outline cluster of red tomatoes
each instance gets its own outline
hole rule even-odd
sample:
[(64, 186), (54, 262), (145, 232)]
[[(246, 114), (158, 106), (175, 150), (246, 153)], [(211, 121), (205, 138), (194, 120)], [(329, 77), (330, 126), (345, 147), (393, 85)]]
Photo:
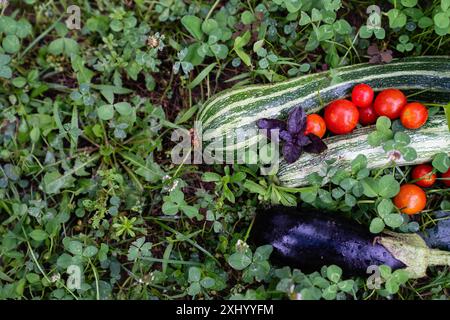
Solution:
[(336, 100), (326, 107), (323, 119), (319, 114), (308, 115), (307, 122), (306, 134), (312, 133), (322, 138), (325, 134), (327, 129), (334, 134), (347, 134), (352, 132), (356, 127), (358, 123), (364, 126), (375, 124), (378, 117), (385, 116), (393, 120), (400, 118), (402, 125), (408, 129), (417, 129), (423, 126), (426, 122), (428, 118), (428, 110), (423, 104), (416, 102), (408, 103), (405, 95), (399, 89), (387, 89), (380, 92), (375, 99), (375, 94), (372, 88), (366, 84), (358, 84), (353, 88), (351, 101), (344, 99)]
[[(364, 126), (375, 124), (378, 117), (385, 116), (392, 120), (399, 119), (404, 127), (408, 129), (417, 129), (423, 126), (428, 119), (428, 110), (423, 104), (416, 102), (408, 103), (405, 95), (399, 89), (387, 89), (380, 92), (376, 97), (372, 88), (366, 84), (359, 84), (354, 87), (352, 94), (351, 101), (343, 99), (337, 100), (328, 105), (325, 110), (324, 118), (317, 114), (308, 115), (307, 120), (306, 134), (312, 133), (322, 138), (328, 129), (332, 134), (347, 134), (352, 132), (356, 127), (358, 123)], [(394, 199), (395, 206), (400, 209), (403, 213), (411, 215), (417, 214), (425, 208), (427, 201), (427, 197), (425, 191), (421, 188), (429, 188), (436, 182), (437, 176), (431, 165), (424, 164), (414, 167), (411, 174), (411, 178), (415, 184), (411, 183), (402, 185), (399, 192)], [(450, 170), (441, 176), (445, 185), (450, 187)]]
[[(422, 164), (414, 167), (411, 173), (411, 177), (415, 184), (409, 183), (401, 186), (400, 191), (394, 199), (394, 203), (403, 213), (413, 215), (420, 212), (425, 208), (427, 200), (426, 193), (421, 187), (426, 188), (432, 187), (435, 183), (437, 179), (437, 174), (433, 172), (433, 167), (428, 164)], [(446, 186), (450, 187), (450, 168), (447, 172), (441, 175), (442, 181)]]

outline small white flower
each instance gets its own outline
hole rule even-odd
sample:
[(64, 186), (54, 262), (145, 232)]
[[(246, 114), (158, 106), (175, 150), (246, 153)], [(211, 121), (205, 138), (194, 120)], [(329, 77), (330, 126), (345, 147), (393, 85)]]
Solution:
[(242, 241), (244, 240), (239, 239), (236, 244), (236, 250), (239, 252), (243, 252), (250, 247), (249, 246), (246, 242)]
[(295, 300), (302, 300), (302, 296), (301, 293), (295, 293), (293, 294), (292, 295), (292, 299)]
[(60, 280), (61, 276), (59, 273), (56, 273), (52, 275), (50, 279), (52, 283), (56, 282)]
[(178, 185), (179, 181), (180, 180), (175, 180), (172, 185), (169, 189), (169, 192), (173, 191)]

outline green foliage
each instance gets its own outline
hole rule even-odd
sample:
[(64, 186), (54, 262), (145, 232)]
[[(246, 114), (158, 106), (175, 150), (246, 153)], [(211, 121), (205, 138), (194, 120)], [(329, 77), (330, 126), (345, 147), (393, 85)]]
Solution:
[(158, 67), (161, 62), (158, 58), (158, 52), (165, 48), (164, 37), (157, 32), (152, 32), (149, 26), (146, 22), (139, 23), (133, 12), (126, 11), (122, 8), (113, 8), (112, 12), (109, 17), (103, 16), (91, 17), (87, 22), (87, 26), (88, 32), (101, 37), (102, 43), (96, 51), (93, 66), (96, 70), (102, 73), (104, 77), (113, 77), (113, 83), (117, 86), (122, 86), (122, 77), (121, 73), (125, 72), (127, 76), (136, 81), (141, 73), (145, 75), (145, 85), (148, 90), (153, 90), (155, 85), (154, 79), (151, 73), (158, 71)]
[(257, 248), (253, 254), (251, 250), (245, 242), (239, 240), (236, 244), (236, 252), (230, 255), (227, 260), (230, 266), (234, 269), (239, 271), (243, 271), (242, 276), (243, 281), (250, 283), (254, 281), (260, 282), (267, 278), (269, 274), (270, 270), (270, 265), (268, 261), (270, 255), (273, 249), (271, 245), (262, 246)]
[(410, 39), (408, 35), (403, 35), (399, 37), (399, 43), (396, 48), (399, 52), (409, 52), (413, 50), (414, 48), (414, 44), (410, 42), (409, 43)]
[(188, 278), (189, 286), (187, 292), (188, 295), (193, 296), (199, 295), (201, 293), (207, 294), (206, 292), (210, 290), (219, 290), (222, 288), (220, 279), (217, 279), (217, 275), (210, 274), (209, 272), (203, 270), (198, 267), (190, 267), (188, 273)]
[(311, 274), (307, 275), (296, 269), (291, 272), (290, 268), (286, 267), (275, 271), (276, 277), (280, 279), (276, 287), (277, 291), (285, 292), (291, 299), (300, 300), (318, 300), (322, 298), (326, 300), (345, 300), (350, 295), (356, 293), (356, 283), (352, 280), (342, 280), (342, 270), (338, 266), (332, 265), (330, 266), (324, 266), (320, 272), (315, 272)]
[(404, 285), (409, 279), (408, 272), (404, 270), (396, 270), (392, 272), (391, 268), (388, 266), (380, 266), (379, 269), (383, 284), (382, 288), (377, 290), (381, 296), (386, 296), (390, 295), (395, 294), (400, 291), (400, 286)]
[[(363, 155), (358, 155), (352, 162), (352, 172), (350, 173), (338, 168), (331, 163), (325, 171), (315, 175), (310, 175), (309, 179), (312, 184), (317, 184), (321, 185), (325, 181), (330, 181), (331, 186), (325, 185), (321, 188), (312, 192), (303, 192), (301, 197), (303, 201), (319, 208), (344, 211), (354, 211), (355, 216), (359, 216), (368, 209), (369, 204), (374, 214), (369, 220), (371, 233), (380, 233), (387, 226), (393, 229), (406, 226), (408, 221), (402, 215), (398, 213), (391, 199), (397, 195), (400, 189), (400, 184), (392, 173), (392, 171), (383, 175), (383, 169), (373, 176), (367, 168), (367, 158)], [(380, 121), (378, 126), (381, 128), (384, 122)], [(367, 218), (367, 211), (365, 215)]]
[[(380, 28), (367, 28), (366, 3), (331, 0), (281, 0), (252, 2), (229, 0), (220, 3), (176, 0), (146, 1), (97, 1), (96, 6), (80, 0), (69, 2), (81, 7), (82, 30), (71, 30), (64, 24), (65, 2), (25, 0), (4, 2), (0, 16), (0, 284), (0, 299), (287, 299), (357, 299), (391, 297), (414, 298), (418, 292), (428, 298), (447, 298), (444, 288), (449, 276), (446, 270), (430, 270), (430, 279), (405, 287), (407, 279), (401, 271), (382, 271), (383, 287), (372, 292), (366, 288), (362, 277), (346, 278), (339, 266), (328, 266), (309, 274), (285, 267), (276, 268), (270, 264), (271, 246), (252, 247), (247, 245), (256, 208), (266, 205), (307, 206), (340, 211), (378, 233), (387, 228), (415, 232), (435, 222), (430, 212), (416, 221), (398, 213), (392, 202), (400, 184), (408, 180), (410, 168), (391, 167), (373, 171), (367, 170), (367, 159), (361, 155), (352, 162), (352, 172), (341, 171), (337, 163), (330, 162), (325, 170), (309, 177), (311, 186), (306, 188), (288, 188), (280, 186), (275, 175), (260, 176), (256, 165), (210, 166), (172, 163), (170, 134), (174, 128), (190, 129), (195, 114), (208, 97), (228, 87), (258, 82), (273, 82), (324, 69), (366, 61), (368, 48), (372, 41), (381, 51), (394, 50), (393, 56), (449, 53), (448, 28), (450, 1), (442, 0), (424, 8), (418, 1), (393, 1), (382, 14)], [(399, 151), (403, 157), (414, 160), (414, 151), (400, 125), (381, 118), (369, 142), (382, 147), (388, 152)], [(439, 184), (433, 189), (429, 209), (448, 210), (448, 191)], [(438, 172), (446, 172), (450, 165), (448, 154), (437, 154), (431, 163)], [(80, 287), (73, 288), (73, 269), (81, 272)], [(362, 23), (360, 28), (352, 24), (352, 15)], [(332, 82), (344, 81), (334, 72)]]
[(260, 179), (258, 183), (251, 180), (246, 180), (243, 187), (251, 193), (258, 194), (258, 198), (260, 201), (267, 202), (273, 205), (280, 205), (294, 207), (297, 205), (297, 200), (295, 195), (299, 193), (305, 193), (317, 191), (317, 187), (313, 186), (304, 188), (290, 188), (277, 185), (275, 177), (268, 176), (270, 177), (266, 180), (267, 179)]
[(376, 125), (376, 131), (370, 133), (368, 137), (368, 141), (369, 145), (376, 147), (377, 146), (382, 146), (385, 152), (387, 152), (390, 158), (394, 161), (401, 156), (407, 161), (412, 161), (417, 158), (417, 154), (414, 148), (410, 146), (409, 147), (411, 140), (409, 136), (404, 130), (400, 123), (396, 123), (397, 127), (395, 131), (391, 128), (391, 122), (389, 118), (383, 116), (378, 119)]
[(439, 172), (444, 173), (448, 171), (450, 167), (450, 160), (449, 156), (445, 153), (438, 153), (440, 154), (436, 154), (432, 162), (433, 167), (436, 168)]
[(187, 204), (184, 198), (184, 195), (182, 191), (178, 189), (173, 189), (169, 195), (163, 198), (164, 202), (162, 209), (163, 213), (167, 215), (174, 215), (181, 211), (188, 217), (192, 219), (193, 217), (201, 218), (196, 208)]
[(226, 166), (224, 169), (224, 175), (222, 178), (219, 174), (211, 172), (207, 172), (203, 174), (202, 180), (206, 182), (214, 182), (216, 186), (216, 192), (221, 195), (222, 199), (226, 199), (232, 203), (235, 203), (235, 194), (239, 196), (242, 192), (242, 183), (246, 178), (246, 172), (236, 172), (230, 175), (230, 167)]

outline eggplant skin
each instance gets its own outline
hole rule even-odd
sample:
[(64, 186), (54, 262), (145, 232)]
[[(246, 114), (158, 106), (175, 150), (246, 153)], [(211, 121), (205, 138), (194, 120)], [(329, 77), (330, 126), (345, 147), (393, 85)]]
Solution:
[(394, 270), (406, 267), (402, 262), (398, 260), (380, 244), (376, 242), (375, 236), (371, 234), (367, 227), (340, 216), (339, 212), (324, 212), (312, 209), (280, 207), (274, 207), (257, 212), (251, 235), (250, 241), (257, 246), (271, 244), (274, 250), (271, 256), (272, 263), (281, 266), (288, 266), (299, 269), (303, 272), (310, 272), (319, 271), (323, 265), (337, 265), (342, 268), (345, 275), (352, 276), (361, 276), (369, 274), (368, 267), (374, 265), (388, 265)]
[(419, 234), (424, 240), (429, 247), (447, 251), (450, 251), (450, 212), (446, 211), (435, 212), (435, 218), (438, 220), (436, 226), (429, 228), (423, 232), (419, 232)]

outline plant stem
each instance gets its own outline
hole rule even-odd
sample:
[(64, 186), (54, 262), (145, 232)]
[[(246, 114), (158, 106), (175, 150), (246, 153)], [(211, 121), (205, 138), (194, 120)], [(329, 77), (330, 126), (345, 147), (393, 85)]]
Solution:
[(91, 259), (89, 259), (89, 263), (93, 271), (95, 280), (96, 290), (96, 299), (99, 300), (100, 300), (99, 286), (99, 282), (97, 270), (93, 263), (92, 263)]
[(63, 14), (46, 30), (39, 35), (35, 40), (31, 42), (27, 48), (20, 54), (19, 59), (19, 60), (23, 58), (35, 45), (49, 33), (54, 29), (59, 22), (64, 16), (64, 14)]
[(443, 250), (431, 249), (429, 252), (428, 262), (428, 266), (442, 266), (447, 265), (445, 266), (450, 266), (450, 252), (444, 251)]
[(208, 20), (214, 10), (218, 4), (219, 4), (220, 0), (216, 0), (212, 7), (210, 9), (205, 19), (205, 21)]

